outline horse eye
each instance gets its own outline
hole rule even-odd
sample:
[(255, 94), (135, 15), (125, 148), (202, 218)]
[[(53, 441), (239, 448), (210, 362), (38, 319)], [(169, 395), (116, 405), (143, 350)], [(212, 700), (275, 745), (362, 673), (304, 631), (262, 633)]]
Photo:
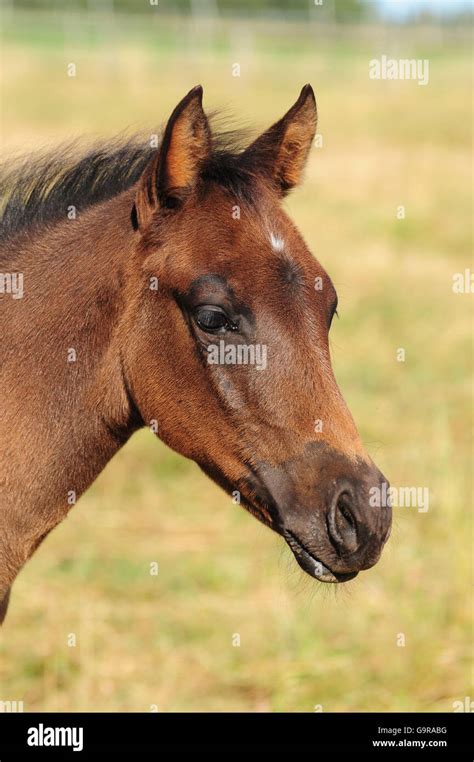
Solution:
[(223, 329), (229, 329), (233, 327), (230, 323), (226, 315), (219, 308), (208, 306), (205, 307), (201, 307), (196, 310), (195, 317), (196, 322), (201, 329), (207, 332), (214, 332), (223, 331)]

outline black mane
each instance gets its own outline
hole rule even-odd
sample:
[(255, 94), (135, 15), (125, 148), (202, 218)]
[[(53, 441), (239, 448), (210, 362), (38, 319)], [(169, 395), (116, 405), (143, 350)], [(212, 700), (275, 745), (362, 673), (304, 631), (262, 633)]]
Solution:
[[(0, 167), (0, 241), (32, 228), (65, 219), (70, 206), (74, 206), (77, 214), (130, 188), (139, 178), (149, 160), (157, 149), (150, 146), (149, 139), (127, 138), (122, 137), (96, 144), (81, 152), (77, 142), (63, 145), (53, 151), (37, 155), (22, 157)], [(213, 136), (213, 149), (202, 169), (201, 175), (204, 180), (217, 182), (238, 198), (248, 202), (252, 202), (254, 169), (250, 160), (242, 162), (241, 147), (246, 132), (227, 131)]]

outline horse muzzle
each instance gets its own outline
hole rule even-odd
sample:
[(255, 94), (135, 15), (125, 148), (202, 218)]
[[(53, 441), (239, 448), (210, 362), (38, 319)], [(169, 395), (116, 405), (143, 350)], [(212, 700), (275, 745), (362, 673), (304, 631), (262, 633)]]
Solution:
[(353, 578), (361, 571), (372, 567), (378, 560), (390, 533), (392, 514), (390, 503), (384, 504), (384, 496), (389, 494), (388, 481), (370, 460), (351, 459), (321, 443), (310, 443), (302, 455), (276, 466), (261, 463), (254, 471), (252, 481), (253, 493), (258, 495), (261, 504), (271, 507), (272, 527), (285, 538), (301, 568), (317, 580), (330, 583), (345, 582)]

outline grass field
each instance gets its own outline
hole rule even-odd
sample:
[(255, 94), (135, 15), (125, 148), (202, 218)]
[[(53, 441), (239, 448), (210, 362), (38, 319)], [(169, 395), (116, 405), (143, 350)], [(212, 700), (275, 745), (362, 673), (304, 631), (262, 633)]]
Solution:
[[(302, 575), (284, 542), (238, 508), (191, 463), (169, 451), (148, 432), (139, 432), (110, 464), (61, 526), (48, 538), (15, 583), (10, 611), (0, 637), (0, 700), (24, 700), (25, 710), (246, 711), (452, 710), (454, 702), (472, 694), (470, 671), (472, 486), (470, 476), (472, 352), (470, 340), (472, 296), (452, 293), (452, 275), (471, 266), (470, 46), (463, 30), (366, 28), (356, 31), (308, 24), (248, 23), (126, 18), (4, 14), (2, 29), (2, 154), (32, 149), (66, 138), (156, 127), (193, 84), (203, 83), (206, 108), (223, 107), (241, 123), (263, 128), (282, 115), (308, 80), (317, 93), (323, 147), (313, 149), (305, 185), (288, 200), (288, 208), (318, 258), (329, 271), (339, 293), (340, 319), (334, 323), (331, 343), (336, 374), (370, 454), (393, 484), (430, 488), (430, 509), (397, 508), (392, 536), (379, 565), (342, 588), (325, 587)], [(430, 59), (430, 80), (426, 88), (412, 81), (370, 81), (367, 62), (383, 54)], [(241, 63), (241, 77), (232, 77), (232, 64)], [(66, 76), (70, 62), (76, 63), (77, 77)], [(397, 349), (405, 348), (406, 361), (397, 362)], [(158, 562), (159, 574), (150, 575), (150, 563)], [(405, 206), (405, 219), (396, 218), (399, 205)]]

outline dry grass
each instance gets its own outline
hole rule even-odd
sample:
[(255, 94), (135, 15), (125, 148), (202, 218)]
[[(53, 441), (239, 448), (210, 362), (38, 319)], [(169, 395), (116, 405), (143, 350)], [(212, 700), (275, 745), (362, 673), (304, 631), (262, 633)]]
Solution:
[[(311, 711), (320, 703), (324, 710), (451, 710), (453, 701), (470, 694), (468, 671), (470, 559), (467, 544), (471, 522), (469, 399), (473, 356), (469, 341), (469, 296), (451, 293), (452, 274), (470, 266), (469, 49), (461, 38), (390, 30), (341, 40), (310, 26), (292, 29), (230, 21), (201, 34), (187, 24), (141, 29), (136, 18), (132, 30), (118, 19), (113, 28), (101, 21), (53, 23), (25, 17), (21, 30), (9, 21), (4, 25), (2, 134), (5, 149), (34, 147), (52, 140), (87, 133), (111, 134), (128, 126), (155, 126), (194, 83), (204, 83), (207, 107), (226, 106), (246, 123), (265, 127), (294, 101), (303, 82), (312, 81), (317, 93), (325, 147), (314, 150), (305, 185), (289, 202), (291, 212), (318, 257), (329, 270), (339, 291), (341, 320), (335, 322), (331, 341), (338, 378), (371, 454), (394, 484), (430, 487), (430, 510), (397, 509), (393, 534), (380, 565), (337, 592), (303, 577), (282, 542), (238, 508), (193, 465), (168, 451), (147, 432), (140, 432), (115, 458), (64, 523), (49, 538), (15, 583), (11, 609), (1, 636), (1, 699), (24, 700), (26, 710), (190, 710)], [(367, 60), (382, 53), (430, 58), (430, 86), (409, 82), (370, 82)], [(69, 80), (64, 69), (69, 61), (77, 62), (78, 77)], [(232, 79), (230, 66), (239, 60), (243, 76)], [(396, 206), (406, 205), (406, 220), (396, 220)], [(396, 362), (397, 347), (406, 349), (406, 362)], [(152, 561), (160, 563), (158, 577), (148, 573)], [(77, 634), (77, 647), (68, 647), (68, 634)], [(241, 647), (232, 647), (233, 634), (240, 633)], [(399, 633), (405, 634), (406, 647), (396, 646)]]

